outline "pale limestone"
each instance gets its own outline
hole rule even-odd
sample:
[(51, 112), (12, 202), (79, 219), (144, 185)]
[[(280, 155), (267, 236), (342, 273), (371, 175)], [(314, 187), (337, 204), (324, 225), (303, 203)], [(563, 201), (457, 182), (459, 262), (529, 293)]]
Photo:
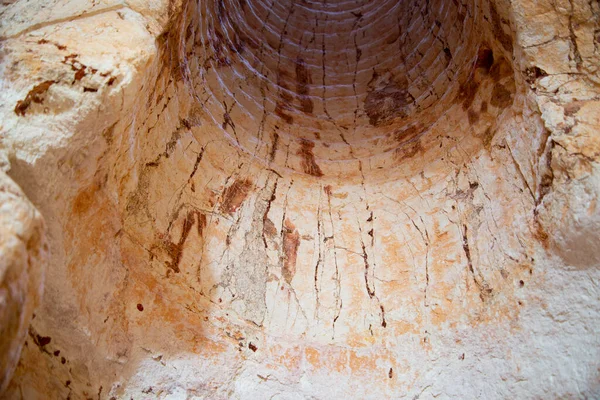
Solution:
[[(4, 172), (0, 170), (0, 334), (0, 391), (5, 391), (19, 360), (22, 346), (27, 336), (34, 309), (38, 306), (43, 287), (45, 268), (48, 260), (47, 245), (44, 229), (44, 222), (40, 214), (19, 188)], [(34, 341), (44, 340), (29, 331)]]
[(28, 338), (5, 398), (251, 398), (592, 398), (600, 395), (598, 370), (600, 301), (598, 297), (600, 229), (598, 151), (598, 6), (584, 1), (549, 3), (529, 1), (405, 2), (386, 1), (360, 2), (158, 1), (149, 2), (58, 0), (46, 7), (19, 0), (1, 7), (2, 67), (0, 162), (45, 217), (50, 245), (45, 295), (29, 331), (52, 340), (43, 346)]

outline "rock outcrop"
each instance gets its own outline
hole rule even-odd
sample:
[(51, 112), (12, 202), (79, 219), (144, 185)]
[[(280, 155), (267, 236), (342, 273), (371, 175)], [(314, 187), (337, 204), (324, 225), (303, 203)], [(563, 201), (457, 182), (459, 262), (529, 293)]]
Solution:
[(44, 230), (44, 223), (40, 214), (28, 200), (20, 189), (4, 172), (0, 169), (0, 332), (0, 392), (5, 390), (19, 361), (22, 346), (29, 334), (33, 343), (43, 347), (48, 339), (38, 335), (28, 328), (33, 315), (34, 308), (38, 306), (43, 287), (45, 267), (48, 260), (47, 245)]
[[(600, 297), (600, 209), (600, 135), (600, 5), (577, 0), (554, 3), (527, 0), (279, 1), (255, 0), (56, 0), (40, 3), (17, 0), (0, 4), (0, 163), (7, 172), (2, 199), (1, 267), (14, 272), (0, 277), (19, 296), (0, 305), (0, 364), (5, 382), (22, 354), (3, 398), (135, 399), (156, 398), (591, 398), (600, 396)], [(27, 327), (43, 281), (44, 297)]]

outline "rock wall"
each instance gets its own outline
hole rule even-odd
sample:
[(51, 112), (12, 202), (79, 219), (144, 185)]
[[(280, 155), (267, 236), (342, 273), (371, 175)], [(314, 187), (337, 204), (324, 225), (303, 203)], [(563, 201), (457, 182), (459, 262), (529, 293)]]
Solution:
[[(25, 234), (3, 227), (0, 252), (10, 251), (15, 236), (21, 253), (10, 264), (16, 271), (34, 271), (20, 277), (20, 324), (4, 318), (7, 302), (0, 304), (1, 329), (17, 333), (0, 341), (0, 366), (8, 358), (6, 381), (24, 348), (3, 398), (137, 399), (156, 398), (592, 398), (600, 395), (599, 366), (599, 189), (599, 4), (573, 0), (567, 2), (402, 0), (349, 1), (187, 0), (183, 1), (55, 0), (41, 4), (18, 0), (0, 4), (1, 29), (0, 158), (11, 193), (20, 193), (13, 180), (42, 214), (46, 225), (21, 193), (19, 203), (2, 202), (3, 221), (29, 226)], [(47, 266), (44, 297), (26, 334), (32, 308), (37, 299), (44, 262)]]
[(4, 172), (0, 170), (0, 219), (2, 230), (0, 238), (0, 392), (5, 390), (19, 361), (21, 350), (28, 333), (35, 342), (45, 342), (45, 338), (35, 334), (33, 329), (29, 330), (29, 324), (33, 316), (34, 308), (38, 306), (43, 287), (44, 272), (48, 255), (43, 221), (40, 214), (28, 200), (19, 188)]

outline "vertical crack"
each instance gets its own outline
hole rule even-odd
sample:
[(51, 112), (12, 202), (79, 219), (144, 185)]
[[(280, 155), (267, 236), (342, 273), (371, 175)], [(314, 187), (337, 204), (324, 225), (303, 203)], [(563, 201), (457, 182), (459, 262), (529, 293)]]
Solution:
[(335, 235), (335, 227), (333, 217), (331, 201), (331, 186), (326, 186), (324, 189), (327, 195), (328, 207), (328, 211), (330, 219), (332, 230), (332, 234), (331, 238), (333, 245), (333, 249), (335, 272), (336, 291), (335, 294), (335, 305), (336, 313), (334, 317), (332, 325), (333, 332), (332, 339), (335, 334), (335, 324), (340, 316), (343, 303), (341, 297), (341, 289), (340, 272), (337, 257), (337, 249)]

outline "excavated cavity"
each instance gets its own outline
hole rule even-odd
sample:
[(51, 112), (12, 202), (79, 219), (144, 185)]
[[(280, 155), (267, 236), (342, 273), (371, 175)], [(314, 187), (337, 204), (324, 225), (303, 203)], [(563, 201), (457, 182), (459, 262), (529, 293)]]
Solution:
[[(186, 4), (178, 26), (181, 44), (181, 72), (208, 122), (221, 128), (222, 135), (251, 156), (280, 171), (291, 170), (318, 177), (363, 175), (371, 170), (394, 168), (405, 159), (438, 146), (440, 138), (426, 137), (455, 104), (462, 103), (465, 113), (451, 113), (457, 124), (464, 116), (473, 126), (483, 114), (490, 121), (511, 104), (515, 90), (510, 63), (510, 43), (497, 42), (498, 35), (507, 35), (494, 8), (483, 2), (395, 0), (318, 2), (217, 0)], [(470, 133), (460, 129), (452, 135), (457, 142)], [(474, 104), (475, 96), (483, 101)]]
[[(591, 182), (570, 193), (558, 191), (592, 169), (587, 163), (598, 156), (583, 145), (597, 124), (593, 107), (582, 99), (594, 90), (578, 88), (582, 65), (591, 68), (592, 41), (555, 46), (573, 65), (559, 73), (536, 57), (545, 44), (583, 36), (585, 15), (560, 19), (557, 31), (524, 49), (517, 40), (538, 38), (518, 30), (559, 11), (534, 8), (527, 0), (322, 0), (161, 0), (106, 7), (106, 2), (74, 2), (87, 11), (40, 6), (51, 24), (36, 14), (27, 30), (4, 32), (2, 46), (8, 91), (0, 91), (0, 108), (7, 116), (10, 174), (47, 220), (51, 253), (42, 304), (35, 313), (19, 360), (11, 360), (15, 373), (7, 389), (7, 398), (135, 399), (156, 398), (480, 398), (576, 397), (597, 381), (597, 324), (596, 271), (573, 272), (553, 251), (563, 219), (574, 227), (563, 236), (584, 250), (598, 223), (578, 232), (568, 218), (569, 200), (578, 199), (577, 222), (596, 211)], [(15, 21), (34, 3), (16, 0)], [(556, 90), (568, 100), (551, 97)]]

